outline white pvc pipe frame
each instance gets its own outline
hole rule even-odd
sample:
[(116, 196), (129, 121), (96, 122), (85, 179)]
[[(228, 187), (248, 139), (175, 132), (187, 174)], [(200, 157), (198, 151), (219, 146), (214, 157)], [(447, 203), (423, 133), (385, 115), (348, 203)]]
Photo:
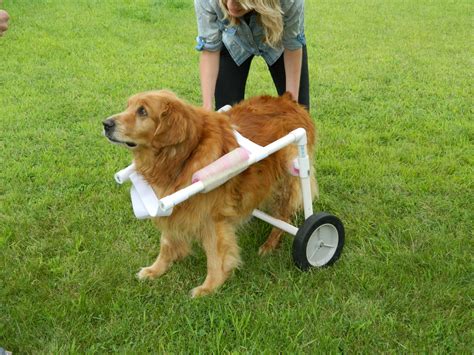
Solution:
[[(283, 148), (293, 143), (298, 146), (298, 159), (300, 183), (302, 191), (305, 219), (308, 219), (313, 213), (311, 188), (310, 177), (310, 166), (309, 157), (307, 153), (307, 137), (305, 129), (299, 128), (291, 132), (287, 135), (264, 147), (252, 151), (249, 157), (248, 166), (256, 163)], [(199, 181), (189, 186), (159, 200), (158, 204), (160, 212), (165, 213), (173, 209), (173, 207), (183, 202), (204, 190), (204, 184)], [(252, 215), (292, 235), (296, 235), (298, 228), (284, 221), (272, 217), (257, 209), (252, 212)]]

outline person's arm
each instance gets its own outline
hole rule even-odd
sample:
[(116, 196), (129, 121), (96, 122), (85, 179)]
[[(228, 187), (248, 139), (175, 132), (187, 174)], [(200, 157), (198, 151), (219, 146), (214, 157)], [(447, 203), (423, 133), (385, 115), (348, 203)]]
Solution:
[(220, 55), (220, 51), (215, 51), (213, 52), (205, 50), (201, 52), (200, 59), (200, 75), (201, 87), (203, 103), (203, 107), (209, 110), (213, 110), (213, 101), (219, 68)]
[(213, 110), (213, 101), (219, 68), (220, 52), (222, 45), (222, 33), (218, 23), (218, 4), (209, 0), (194, 0), (198, 29), (197, 45), (196, 50), (201, 51), (200, 58), (200, 81), (202, 93), (203, 107), (209, 110)]
[(303, 52), (302, 48), (305, 44), (304, 29), (304, 0), (295, 0), (293, 1), (282, 2), (282, 6), (284, 27), (282, 39), (284, 50), (284, 57), (286, 80), (286, 91), (290, 92), (295, 100), (298, 102)]
[(290, 92), (295, 100), (298, 101), (302, 62), (302, 48), (294, 50), (284, 49), (284, 61), (286, 80), (286, 91)]

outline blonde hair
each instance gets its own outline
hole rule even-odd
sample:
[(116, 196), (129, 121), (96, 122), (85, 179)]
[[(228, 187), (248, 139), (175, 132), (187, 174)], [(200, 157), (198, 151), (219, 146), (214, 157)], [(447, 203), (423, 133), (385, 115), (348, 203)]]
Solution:
[[(283, 31), (283, 14), (280, 3), (280, 0), (237, 0), (244, 10), (252, 10), (256, 12), (259, 20), (264, 30), (265, 35), (264, 42), (273, 47), (277, 47), (281, 42)], [(219, 3), (224, 13), (226, 18), (230, 20), (232, 24), (238, 24), (239, 20), (229, 15), (227, 7), (227, 0), (220, 0)]]

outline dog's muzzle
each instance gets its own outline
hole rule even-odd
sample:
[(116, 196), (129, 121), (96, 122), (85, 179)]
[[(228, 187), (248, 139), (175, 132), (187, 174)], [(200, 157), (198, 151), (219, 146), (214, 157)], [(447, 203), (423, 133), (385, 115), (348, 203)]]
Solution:
[(109, 118), (103, 121), (104, 130), (104, 134), (107, 139), (113, 143), (121, 144), (125, 145), (130, 148), (134, 148), (138, 145), (132, 142), (124, 141), (119, 140), (114, 137), (114, 133), (116, 125), (115, 119), (113, 118)]
[(113, 133), (115, 126), (116, 126), (115, 121), (113, 118), (109, 118), (105, 120), (104, 119), (103, 123), (105, 135), (108, 137)]

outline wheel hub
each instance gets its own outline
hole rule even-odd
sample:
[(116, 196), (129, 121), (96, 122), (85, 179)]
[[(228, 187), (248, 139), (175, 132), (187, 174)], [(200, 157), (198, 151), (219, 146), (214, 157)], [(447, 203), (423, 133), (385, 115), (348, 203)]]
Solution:
[(309, 238), (306, 249), (306, 253), (307, 259), (312, 266), (322, 266), (326, 264), (332, 257), (335, 253), (337, 248), (338, 242), (338, 232), (335, 226), (331, 224), (323, 224), (316, 229)]

